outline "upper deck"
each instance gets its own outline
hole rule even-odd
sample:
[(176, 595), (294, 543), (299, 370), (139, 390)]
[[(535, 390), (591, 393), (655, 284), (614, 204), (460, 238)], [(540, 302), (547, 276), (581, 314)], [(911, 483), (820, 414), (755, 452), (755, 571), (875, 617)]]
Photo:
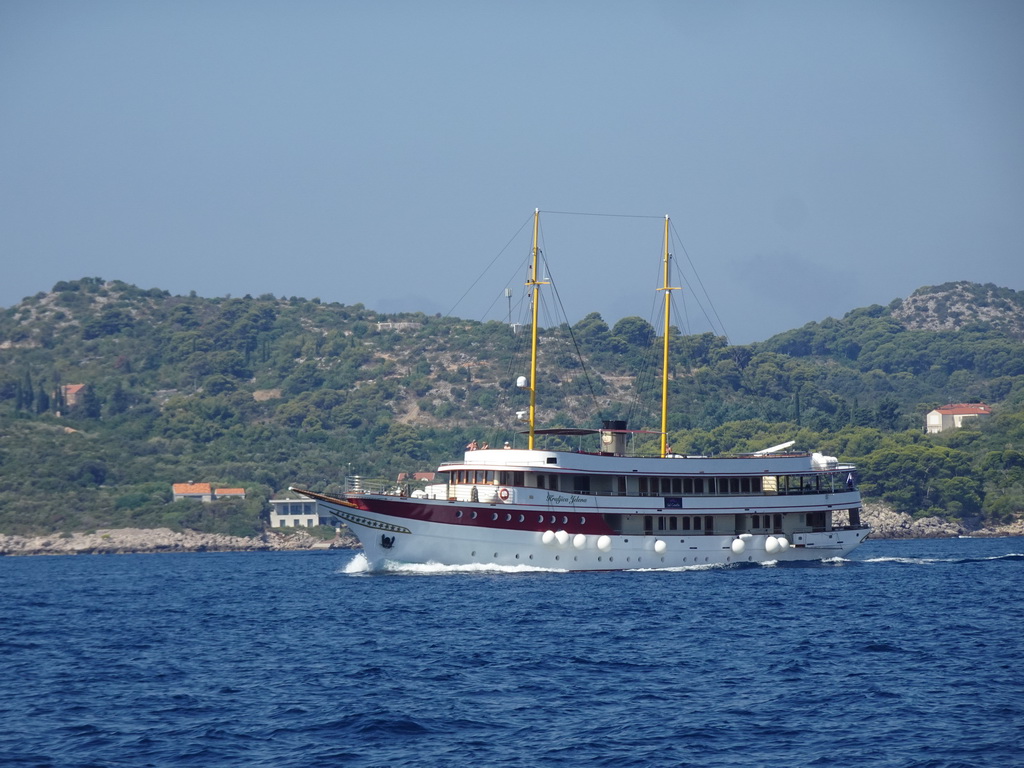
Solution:
[(818, 453), (786, 453), (707, 456), (683, 456), (671, 455), (667, 457), (637, 456), (562, 451), (515, 449), (486, 449), (466, 452), (462, 461), (445, 462), (438, 467), (440, 472), (471, 470), (513, 471), (556, 473), (584, 473), (590, 475), (711, 476), (726, 476), (770, 475), (827, 472), (854, 472), (855, 466)]

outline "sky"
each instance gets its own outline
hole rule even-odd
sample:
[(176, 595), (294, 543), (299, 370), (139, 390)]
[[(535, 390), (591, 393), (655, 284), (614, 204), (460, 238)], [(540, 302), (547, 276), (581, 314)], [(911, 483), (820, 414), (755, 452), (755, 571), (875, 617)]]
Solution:
[(625, 316), (654, 317), (664, 217), (671, 216), (673, 261), (694, 271), (676, 297), (684, 332), (717, 331), (739, 345), (862, 307), (908, 296), (919, 287), (966, 279), (1024, 291), (1024, 2), (938, 0), (799, 2), (404, 1), (352, 2), (3, 0), (0, 11), (0, 308), (66, 280), (93, 276), (198, 296), (297, 296), (365, 306), (382, 312), (421, 311), (483, 320), (507, 318), (506, 283), (521, 293), (534, 209), (541, 209), (541, 247), (569, 323), (597, 311), (610, 324)]

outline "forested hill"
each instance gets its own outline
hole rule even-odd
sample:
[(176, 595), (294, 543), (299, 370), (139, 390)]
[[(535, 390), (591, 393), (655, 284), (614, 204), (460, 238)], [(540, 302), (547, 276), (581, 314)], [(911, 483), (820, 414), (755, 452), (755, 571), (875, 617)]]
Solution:
[[(121, 526), (165, 526), (231, 533), (257, 531), (269, 499), (291, 484), (336, 492), (345, 473), (393, 477), (399, 472), (430, 471), (473, 439), (494, 443), (522, 440), (514, 414), (527, 403), (514, 378), (528, 372), (528, 339), (505, 324), (414, 314), (385, 315), (366, 308), (291, 297), (201, 298), (91, 277), (59, 284), (1, 312), (0, 319), (0, 532), (25, 533)], [(754, 450), (795, 438), (798, 449), (819, 450), (859, 462), (864, 493), (908, 512), (998, 522), (1024, 510), (1024, 292), (964, 282), (919, 289), (909, 298), (858, 310), (745, 346), (731, 346), (721, 337), (673, 335), (671, 442), (676, 452), (713, 453)], [(594, 312), (575, 324), (542, 329), (538, 411), (544, 426), (598, 426), (601, 419), (628, 419), (635, 429), (657, 429), (657, 338), (649, 321), (633, 317), (609, 325)], [(982, 401), (992, 406), (991, 418), (951, 434), (924, 435), (924, 415), (939, 404)], [(191, 481), (247, 489), (246, 501), (171, 502), (171, 483)], [(70, 396), (67, 386), (86, 385)]]

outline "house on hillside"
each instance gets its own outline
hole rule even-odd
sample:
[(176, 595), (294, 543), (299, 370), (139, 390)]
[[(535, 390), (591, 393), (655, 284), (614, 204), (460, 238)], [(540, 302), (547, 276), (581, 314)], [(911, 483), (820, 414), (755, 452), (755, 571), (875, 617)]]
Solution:
[(270, 528), (330, 526), (337, 528), (342, 525), (341, 520), (332, 514), (325, 508), (321, 508), (317, 502), (306, 499), (273, 499), (269, 502), (271, 506), (270, 517)]
[(983, 403), (965, 404), (961, 403), (944, 405), (929, 412), (926, 416), (926, 433), (935, 434), (952, 429), (958, 429), (962, 427), (965, 419), (970, 419), (991, 416), (991, 410), (989, 406)]
[(213, 491), (210, 483), (177, 483), (172, 485), (173, 497), (173, 501), (185, 499), (192, 499), (204, 502), (209, 502), (213, 500)]
[(68, 384), (61, 387), (64, 403), (69, 408), (73, 407), (79, 404), (84, 394), (85, 384)]
[(214, 490), (210, 483), (177, 483), (172, 485), (173, 500), (192, 499), (204, 502), (211, 502), (216, 499), (231, 498), (245, 499), (246, 493), (243, 488), (218, 488)]

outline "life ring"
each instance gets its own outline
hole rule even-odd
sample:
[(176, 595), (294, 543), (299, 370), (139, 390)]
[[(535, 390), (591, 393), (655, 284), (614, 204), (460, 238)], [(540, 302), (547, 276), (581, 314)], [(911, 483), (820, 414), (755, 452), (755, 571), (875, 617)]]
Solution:
[(499, 498), (503, 501), (507, 501), (510, 495), (509, 490), (503, 487), (499, 489), (498, 494)]

